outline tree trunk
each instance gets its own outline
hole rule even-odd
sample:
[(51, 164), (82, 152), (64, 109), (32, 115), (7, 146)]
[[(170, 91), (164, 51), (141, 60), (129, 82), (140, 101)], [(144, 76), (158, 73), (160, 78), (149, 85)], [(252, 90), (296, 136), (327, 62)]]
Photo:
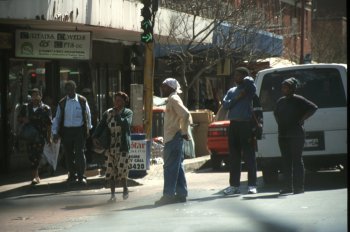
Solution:
[(184, 61), (181, 65), (181, 78), (180, 76), (181, 80), (180, 82), (181, 84), (181, 88), (183, 93), (182, 94), (182, 99), (185, 106), (187, 106), (188, 98), (188, 90), (189, 88), (187, 83), (186, 74), (186, 64)]

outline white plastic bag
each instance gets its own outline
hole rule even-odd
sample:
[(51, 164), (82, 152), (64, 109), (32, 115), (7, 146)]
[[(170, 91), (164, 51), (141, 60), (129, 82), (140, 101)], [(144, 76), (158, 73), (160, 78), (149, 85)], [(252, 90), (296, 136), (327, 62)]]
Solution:
[(59, 153), (60, 145), (60, 140), (58, 140), (57, 143), (52, 142), (51, 144), (45, 143), (43, 153), (45, 157), (48, 162), (53, 168), (55, 171), (57, 166), (57, 161)]

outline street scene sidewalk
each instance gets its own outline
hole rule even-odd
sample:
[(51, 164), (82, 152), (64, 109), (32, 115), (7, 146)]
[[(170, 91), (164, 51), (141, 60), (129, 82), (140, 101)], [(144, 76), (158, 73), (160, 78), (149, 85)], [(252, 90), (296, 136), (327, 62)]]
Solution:
[[(87, 182), (88, 182), (87, 186), (76, 185), (72, 186), (68, 186), (66, 182), (67, 178), (67, 173), (62, 167), (55, 171), (55, 176), (42, 175), (42, 178), (39, 184), (34, 186), (30, 186), (30, 177), (31, 175), (30, 170), (20, 171), (20, 170), (15, 174), (0, 174), (0, 198), (4, 198), (27, 194), (53, 193), (78, 190), (102, 188), (106, 186), (106, 184), (103, 176), (99, 169), (86, 170)], [(148, 180), (163, 178), (163, 164), (151, 164), (150, 169), (144, 172), (131, 171), (129, 176), (128, 185), (130, 186), (143, 185)], [(191, 172), (199, 169), (205, 165), (210, 159), (210, 155), (184, 160), (184, 165), (186, 172)]]

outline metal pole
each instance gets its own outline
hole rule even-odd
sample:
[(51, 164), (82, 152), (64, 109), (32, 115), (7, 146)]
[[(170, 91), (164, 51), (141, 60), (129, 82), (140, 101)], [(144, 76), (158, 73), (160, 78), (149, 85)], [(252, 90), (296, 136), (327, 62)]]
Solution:
[(152, 42), (150, 43), (146, 43), (145, 46), (145, 54), (144, 75), (144, 101), (145, 109), (144, 131), (146, 134), (146, 139), (150, 141), (152, 138), (152, 120), (153, 98), (153, 88), (154, 60), (153, 53), (154, 43)]

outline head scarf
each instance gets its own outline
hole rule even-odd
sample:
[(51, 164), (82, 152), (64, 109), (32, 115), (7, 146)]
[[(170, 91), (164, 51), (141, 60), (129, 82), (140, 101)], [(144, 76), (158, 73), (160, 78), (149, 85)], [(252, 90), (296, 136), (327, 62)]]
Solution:
[(164, 84), (175, 90), (178, 93), (182, 93), (181, 87), (177, 80), (173, 78), (168, 78), (164, 80), (163, 83)]
[(291, 89), (295, 90), (297, 88), (298, 84), (298, 80), (293, 77), (292, 77), (290, 78), (289, 78), (283, 81), (282, 84), (288, 85)]

